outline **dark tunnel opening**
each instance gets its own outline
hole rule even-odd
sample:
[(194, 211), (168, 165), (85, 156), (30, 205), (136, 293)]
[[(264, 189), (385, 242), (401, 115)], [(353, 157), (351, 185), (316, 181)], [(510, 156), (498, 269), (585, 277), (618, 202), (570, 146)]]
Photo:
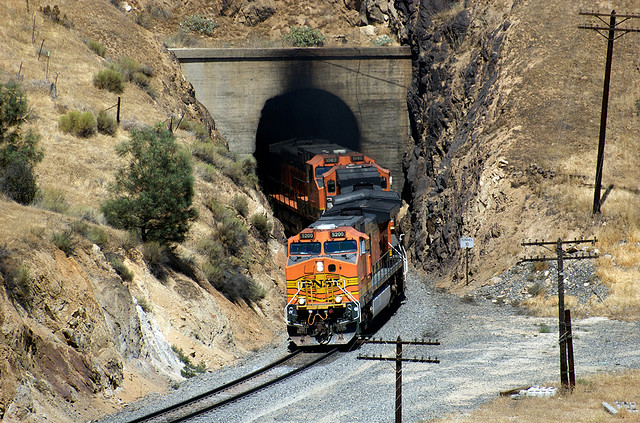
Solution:
[(295, 138), (311, 138), (328, 141), (356, 151), (360, 151), (360, 133), (356, 119), (350, 108), (338, 97), (326, 91), (308, 88), (295, 90), (272, 98), (267, 100), (262, 110), (256, 134), (256, 145), (254, 155), (256, 159), (258, 175), (261, 178), (269, 173), (268, 153), (270, 144)]

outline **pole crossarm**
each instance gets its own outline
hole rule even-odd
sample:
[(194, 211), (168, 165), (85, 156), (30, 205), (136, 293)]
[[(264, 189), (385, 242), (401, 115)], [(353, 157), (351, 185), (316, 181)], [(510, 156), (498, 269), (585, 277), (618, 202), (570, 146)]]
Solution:
[[(542, 256), (530, 257), (525, 257), (518, 263), (529, 262), (552, 261), (557, 261), (557, 257)], [(582, 254), (567, 256), (563, 256), (563, 260), (580, 259), (592, 259), (599, 258), (599, 254), (583, 253)]]
[(413, 341), (409, 340), (386, 340), (380, 339), (376, 340), (375, 338), (370, 339), (366, 338), (360, 338), (359, 342), (363, 343), (374, 344), (388, 344), (399, 345), (397, 344), (406, 345), (441, 345), (438, 340), (426, 340), (424, 339), (420, 340), (414, 339)]
[(623, 14), (607, 13), (592, 11), (579, 11), (579, 15), (587, 16), (604, 17), (610, 17), (614, 15), (617, 17), (622, 18), (628, 19), (629, 18), (640, 18), (640, 14)]
[(389, 361), (398, 362), (396, 361), (409, 362), (432, 363), (439, 364), (440, 362), (437, 357), (433, 358), (429, 357), (425, 358), (423, 357), (419, 358), (415, 357), (411, 358), (403, 358), (399, 359), (396, 357), (390, 357), (376, 356), (361, 355), (357, 356), (358, 359), (367, 360), (385, 361)]
[[(523, 240), (521, 244), (523, 246), (532, 246), (553, 245), (557, 245), (557, 241), (549, 241), (539, 240), (541, 241), (535, 240), (536, 241), (529, 240), (525, 241)], [(596, 237), (592, 239), (585, 239), (563, 240), (561, 244), (574, 244), (572, 245), (580, 244), (589, 243), (593, 245), (597, 242)]]

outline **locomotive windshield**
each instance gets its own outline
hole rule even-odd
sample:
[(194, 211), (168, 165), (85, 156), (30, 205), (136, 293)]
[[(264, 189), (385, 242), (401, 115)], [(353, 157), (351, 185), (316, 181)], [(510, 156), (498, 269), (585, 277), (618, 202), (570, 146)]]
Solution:
[(300, 242), (290, 243), (290, 255), (319, 255), (321, 250), (321, 246), (320, 242), (306, 242), (302, 243)]
[(342, 241), (326, 241), (324, 244), (324, 250), (326, 254), (334, 254), (357, 253), (357, 244), (356, 240), (344, 240)]

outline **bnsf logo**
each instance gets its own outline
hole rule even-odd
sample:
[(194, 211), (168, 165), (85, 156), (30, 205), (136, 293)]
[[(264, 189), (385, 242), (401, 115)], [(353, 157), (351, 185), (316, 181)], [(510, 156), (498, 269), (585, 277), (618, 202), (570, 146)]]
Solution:
[(326, 281), (318, 280), (307, 280), (303, 282), (303, 286), (311, 286), (315, 288), (321, 288), (324, 286), (329, 287), (334, 286), (338, 286), (338, 280), (333, 279), (335, 280), (324, 280)]

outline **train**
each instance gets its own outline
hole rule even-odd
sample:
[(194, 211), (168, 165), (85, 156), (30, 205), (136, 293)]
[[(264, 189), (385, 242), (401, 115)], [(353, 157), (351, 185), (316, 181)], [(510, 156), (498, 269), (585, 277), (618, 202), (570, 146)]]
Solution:
[[(402, 205), (400, 195), (391, 189), (392, 180), (389, 171), (364, 154), (333, 144), (311, 139), (301, 140), (289, 140), (272, 146), (273, 175), (279, 177), (280, 184), (274, 184), (267, 193), (277, 214), (286, 221), (292, 221), (284, 227), (296, 231), (287, 241), (286, 294), (285, 319), (290, 340), (295, 347), (307, 347), (321, 345), (348, 345), (370, 325), (381, 312), (404, 299), (407, 267), (406, 253), (402, 245), (402, 234), (398, 233), (395, 222)], [(293, 222), (296, 218), (306, 226)]]

